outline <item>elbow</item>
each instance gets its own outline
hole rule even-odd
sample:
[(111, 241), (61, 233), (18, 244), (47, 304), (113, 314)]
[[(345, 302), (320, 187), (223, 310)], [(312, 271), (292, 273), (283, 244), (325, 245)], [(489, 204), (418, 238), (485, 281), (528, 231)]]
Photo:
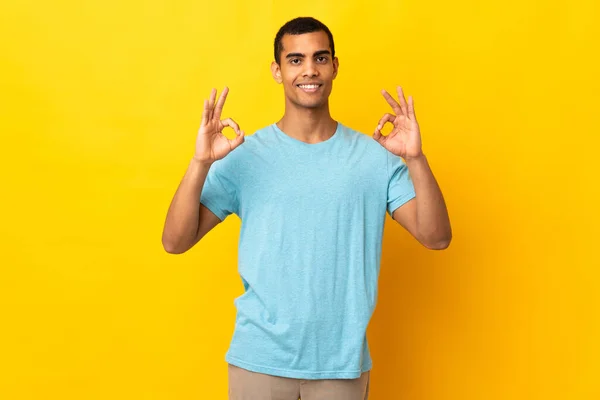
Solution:
[(448, 248), (451, 242), (451, 239), (443, 241), (442, 241), (432, 244), (427, 244), (425, 245), (428, 249), (433, 250), (443, 250)]
[(162, 244), (163, 248), (167, 253), (172, 254), (180, 254), (185, 253), (188, 249), (176, 241), (169, 238), (165, 235), (163, 235), (162, 240)]
[(163, 241), (163, 248), (167, 253), (172, 254), (180, 254), (184, 252), (182, 251), (174, 245), (170, 243), (167, 243)]
[(448, 232), (448, 234), (441, 238), (430, 238), (425, 240), (421, 240), (421, 243), (427, 248), (431, 250), (443, 250), (449, 247), (452, 240), (452, 234)]
[(178, 248), (174, 246), (168, 245), (163, 244), (163, 247), (166, 252), (170, 254), (181, 254), (185, 252), (185, 250), (179, 249)]

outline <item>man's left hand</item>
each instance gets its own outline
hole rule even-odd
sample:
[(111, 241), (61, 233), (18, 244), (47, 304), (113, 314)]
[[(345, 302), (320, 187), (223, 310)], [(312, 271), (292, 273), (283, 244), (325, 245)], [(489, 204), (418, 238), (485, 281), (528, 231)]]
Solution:
[[(384, 148), (407, 161), (411, 159), (420, 157), (422, 154), (422, 148), (420, 132), (414, 109), (414, 100), (410, 95), (407, 103), (401, 87), (397, 87), (400, 104), (386, 91), (382, 89), (382, 94), (388, 103), (392, 108), (395, 114), (386, 113), (380, 120), (373, 136)], [(389, 134), (384, 136), (380, 131), (387, 122), (393, 123), (393, 129)]]

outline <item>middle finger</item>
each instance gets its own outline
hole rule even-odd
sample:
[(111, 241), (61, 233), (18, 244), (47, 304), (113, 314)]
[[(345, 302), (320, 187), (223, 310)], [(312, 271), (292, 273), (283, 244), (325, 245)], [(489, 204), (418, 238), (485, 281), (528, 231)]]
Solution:
[(408, 106), (403, 92), (402, 87), (398, 86), (397, 89), (398, 97), (400, 101), (400, 104), (402, 108), (403, 113), (405, 116), (408, 115)]

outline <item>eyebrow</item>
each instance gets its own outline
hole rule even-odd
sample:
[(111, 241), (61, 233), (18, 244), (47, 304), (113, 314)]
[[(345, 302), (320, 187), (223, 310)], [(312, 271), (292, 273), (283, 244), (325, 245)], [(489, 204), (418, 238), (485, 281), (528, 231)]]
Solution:
[[(293, 58), (304, 58), (305, 56), (305, 54), (301, 53), (290, 53), (286, 55), (286, 59)], [(332, 53), (328, 50), (320, 50), (313, 53), (313, 57), (319, 56), (325, 54), (329, 55)]]

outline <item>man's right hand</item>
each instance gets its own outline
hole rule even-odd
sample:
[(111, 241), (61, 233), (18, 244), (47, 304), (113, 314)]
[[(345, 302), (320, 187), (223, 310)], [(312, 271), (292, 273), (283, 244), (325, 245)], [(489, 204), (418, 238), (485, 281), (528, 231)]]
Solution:
[[(198, 134), (194, 159), (204, 163), (211, 164), (215, 161), (223, 158), (233, 150), (244, 142), (244, 132), (240, 130), (238, 124), (230, 118), (222, 120), (220, 119), (223, 108), (229, 89), (225, 87), (219, 98), (215, 106), (216, 95), (217, 91), (213, 87), (209, 100), (205, 100), (201, 123)], [(236, 139), (229, 139), (222, 134), (222, 130), (226, 127), (230, 127), (236, 132)]]

